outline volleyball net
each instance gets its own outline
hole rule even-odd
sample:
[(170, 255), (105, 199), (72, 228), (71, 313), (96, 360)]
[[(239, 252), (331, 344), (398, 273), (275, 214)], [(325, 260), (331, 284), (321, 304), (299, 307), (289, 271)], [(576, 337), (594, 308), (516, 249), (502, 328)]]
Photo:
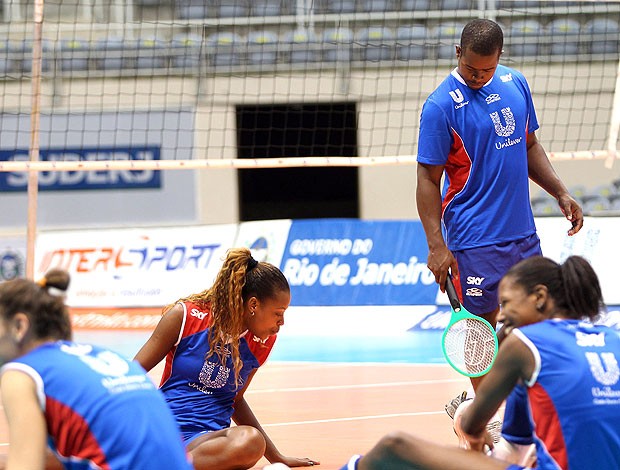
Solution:
[[(176, 205), (165, 214), (184, 223), (198, 221), (195, 198), (183, 195), (203, 191), (204, 182), (172, 177), (163, 185), (159, 170), (219, 168), (244, 170), (262, 168), (409, 165), (415, 162), (420, 111), (424, 101), (455, 65), (455, 50), (463, 25), (472, 18), (485, 17), (498, 21), (506, 34), (502, 62), (523, 71), (530, 83), (541, 126), (538, 135), (553, 159), (605, 159), (609, 165), (616, 159), (620, 121), (620, 1), (377, 0), (4, 0), (0, 5), (0, 192), (28, 191), (28, 274), (32, 273), (38, 189), (147, 189), (133, 195), (134, 209), (122, 215), (137, 224), (163, 220), (145, 213), (144, 206), (165, 207), (172, 196)], [(66, 196), (49, 199), (45, 215), (51, 221), (59, 213), (65, 226), (83, 226), (100, 218), (92, 209), (99, 194), (81, 195), (81, 206)], [(246, 201), (253, 201), (256, 189), (282, 184), (240, 184)], [(5, 212), (24, 210), (10, 198), (5, 198)], [(342, 175), (335, 173), (322, 186), (340, 186)], [(267, 195), (267, 206), (282, 204), (276, 191)], [(349, 192), (357, 190), (357, 175), (348, 175)], [(226, 183), (216, 189), (232, 198)], [(19, 217), (12, 213), (9, 224), (18, 224)], [(352, 207), (358, 203), (351, 198), (342, 203)], [(388, 189), (398, 186), (391, 175)], [(227, 219), (236, 207), (229, 202)], [(55, 200), (65, 211), (55, 212)]]
[[(483, 16), (498, 21), (505, 31), (505, 50), (501, 62), (524, 72), (530, 83), (541, 124), (539, 136), (552, 158), (616, 158), (620, 117), (619, 79), (620, 1), (387, 0), (133, 0), (44, 0), (40, 45), (36, 37), (35, 1), (5, 0), (2, 4), (0, 55), (0, 172), (65, 171), (111, 168), (125, 169), (244, 168), (288, 166), (351, 166), (409, 164), (415, 160), (421, 103), (455, 65), (454, 49), (463, 25), (470, 19)], [(29, 156), (35, 130), (40, 153), (35, 163)], [(32, 59), (38, 46), (41, 52), (40, 77)]]

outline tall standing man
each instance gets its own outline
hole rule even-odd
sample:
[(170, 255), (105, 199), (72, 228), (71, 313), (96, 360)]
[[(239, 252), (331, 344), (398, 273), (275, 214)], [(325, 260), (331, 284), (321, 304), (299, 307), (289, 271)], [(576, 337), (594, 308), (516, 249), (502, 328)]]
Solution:
[[(499, 310), (498, 283), (512, 265), (525, 258), (542, 254), (529, 198), (529, 178), (558, 200), (561, 211), (571, 224), (568, 235), (575, 235), (583, 225), (582, 209), (557, 175), (535, 133), (539, 127), (528, 82), (519, 71), (498, 64), (503, 48), (503, 32), (497, 23), (486, 19), (475, 19), (465, 26), (456, 49), (457, 66), (427, 99), (422, 109), (417, 158), (417, 208), (426, 234), (429, 251), (427, 263), (443, 293), (447, 276), (451, 272), (464, 307), (494, 324)], [(450, 416), (465, 397), (464, 393), (445, 406)], [(474, 391), (481, 378), (471, 379)]]

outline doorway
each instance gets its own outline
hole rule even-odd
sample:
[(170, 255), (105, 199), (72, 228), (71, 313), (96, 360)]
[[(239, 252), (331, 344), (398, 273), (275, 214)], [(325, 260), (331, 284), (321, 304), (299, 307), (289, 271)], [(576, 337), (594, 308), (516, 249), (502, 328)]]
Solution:
[[(357, 116), (355, 103), (333, 103), (238, 106), (236, 112), (238, 147), (239, 158), (281, 158), (323, 156), (357, 156)], [(358, 167), (317, 167), (308, 168), (240, 169), (238, 173), (239, 186), (240, 221), (284, 219), (331, 218), (359, 218)]]

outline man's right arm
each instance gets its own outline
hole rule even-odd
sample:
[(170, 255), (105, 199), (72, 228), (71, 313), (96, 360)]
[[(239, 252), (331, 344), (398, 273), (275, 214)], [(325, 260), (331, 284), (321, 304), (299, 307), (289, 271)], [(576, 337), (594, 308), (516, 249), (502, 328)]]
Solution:
[(427, 262), (428, 267), (433, 273), (443, 293), (445, 284), (449, 268), (454, 275), (458, 274), (458, 267), (455, 258), (446, 245), (442, 232), (441, 226), (442, 204), (440, 185), (444, 169), (442, 166), (418, 163), (417, 172), (416, 202), (419, 216), (425, 232), (429, 250)]

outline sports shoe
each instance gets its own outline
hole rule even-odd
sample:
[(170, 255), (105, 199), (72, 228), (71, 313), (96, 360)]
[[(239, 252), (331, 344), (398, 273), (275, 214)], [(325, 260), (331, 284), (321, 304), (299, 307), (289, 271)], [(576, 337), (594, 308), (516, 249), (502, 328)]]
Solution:
[(467, 400), (467, 391), (463, 391), (463, 392), (449, 402), (445, 406), (445, 410), (449, 417), (453, 419), (457, 409), (460, 405), (462, 403)]
[(514, 465), (520, 465), (521, 467), (531, 468), (535, 468), (537, 457), (535, 444), (527, 445), (518, 444), (509, 442), (505, 438), (501, 438), (499, 442), (495, 444), (493, 449), (489, 455), (493, 457)]
[(496, 444), (500, 441), (501, 435), (502, 426), (502, 422), (497, 414), (496, 414), (488, 424), (487, 423), (486, 429), (491, 437), (494, 444)]
[[(494, 444), (498, 443), (501, 437), (502, 422), (498, 415), (496, 414), (487, 425), (486, 429), (492, 439)], [(454, 420), (456, 412), (460, 405), (467, 401), (473, 400), (471, 398), (467, 399), (467, 392), (465, 391), (445, 405), (445, 410), (449, 417)], [(461, 445), (461, 437), (457, 431), (456, 427), (453, 427), (459, 439)]]

